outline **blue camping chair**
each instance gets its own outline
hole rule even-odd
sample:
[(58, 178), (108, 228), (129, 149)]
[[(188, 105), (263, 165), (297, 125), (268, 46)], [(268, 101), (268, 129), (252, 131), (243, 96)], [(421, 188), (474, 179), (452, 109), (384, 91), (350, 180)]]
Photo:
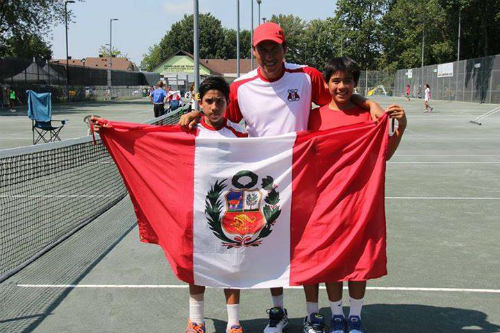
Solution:
[[(66, 122), (66, 120), (51, 120), (51, 93), (37, 93), (31, 90), (27, 90), (28, 98), (28, 116), (32, 121), (33, 144), (37, 144), (41, 141), (45, 143), (57, 141), (61, 141), (59, 134)], [(53, 126), (52, 121), (60, 122), (60, 126)]]

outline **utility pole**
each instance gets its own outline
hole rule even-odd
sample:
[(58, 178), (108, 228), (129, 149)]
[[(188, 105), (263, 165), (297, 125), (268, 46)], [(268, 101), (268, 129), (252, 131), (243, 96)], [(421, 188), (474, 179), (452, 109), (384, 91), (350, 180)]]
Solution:
[(238, 79), (240, 76), (240, 4), (239, 0), (236, 0), (237, 4), (237, 28), (236, 43), (237, 63), (237, 72), (236, 74)]
[(110, 33), (109, 52), (109, 56), (108, 69), (107, 74), (108, 72), (107, 79), (107, 83), (110, 94), (109, 98), (111, 99), (111, 95), (112, 95), (111, 91), (112, 83), (112, 58), (113, 56), (112, 51), (113, 53), (112, 44), (112, 22), (119, 20), (116, 18), (111, 18), (110, 21)]
[(254, 66), (254, 62), (253, 53), (251, 50), (251, 48), (253, 43), (253, 39), (254, 21), (254, 17), (253, 4), (254, 0), (250, 0), (251, 4), (251, 31), (250, 46), (251, 64), (251, 70), (253, 70)]
[(66, 89), (67, 101), (69, 101), (69, 64), (68, 45), (68, 24), (67, 5), (68, 3), (72, 3), (76, 2), (72, 0), (67, 0), (64, 5), (65, 5), (65, 28), (66, 48)]
[(194, 29), (194, 78), (195, 82), (194, 83), (195, 105), (195, 110), (198, 110), (199, 108), (197, 96), (200, 82), (199, 73), (199, 4), (198, 0), (193, 0), (194, 14), (194, 23), (193, 21)]

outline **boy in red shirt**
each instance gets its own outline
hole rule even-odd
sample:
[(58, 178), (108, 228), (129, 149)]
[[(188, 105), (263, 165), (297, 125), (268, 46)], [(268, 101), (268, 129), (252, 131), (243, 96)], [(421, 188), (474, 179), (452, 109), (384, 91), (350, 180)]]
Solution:
[[(309, 120), (309, 130), (322, 130), (365, 122), (377, 121), (384, 113), (364, 109), (351, 102), (351, 97), (358, 82), (360, 74), (360, 69), (356, 62), (346, 56), (339, 58), (334, 58), (328, 63), (324, 72), (324, 77), (332, 98), (330, 103), (311, 112)], [(366, 288), (366, 281), (348, 281), (350, 300), (350, 312), (346, 321), (342, 307), (342, 295), (343, 281), (325, 283), (332, 313), (330, 333), (361, 333), (363, 329), (361, 323), (361, 310)], [(304, 287), (306, 298), (306, 303), (308, 315), (304, 322), (304, 332), (307, 324), (312, 328), (311, 332), (324, 332), (324, 323), (321, 315), (318, 315), (318, 285), (308, 285)], [(385, 111), (390, 118), (398, 120), (398, 126), (394, 133), (389, 140), (387, 158), (390, 159), (400, 142), (407, 123), (405, 112), (400, 106), (392, 104)]]

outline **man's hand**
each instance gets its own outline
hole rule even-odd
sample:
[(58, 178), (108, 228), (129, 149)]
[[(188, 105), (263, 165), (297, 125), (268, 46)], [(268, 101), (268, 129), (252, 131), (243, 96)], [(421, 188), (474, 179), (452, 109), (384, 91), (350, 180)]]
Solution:
[(201, 116), (201, 112), (196, 110), (182, 115), (179, 120), (178, 125), (183, 126), (181, 127), (189, 128), (190, 130), (199, 123)]
[(407, 124), (407, 120), (406, 115), (404, 109), (400, 106), (395, 104), (391, 104), (385, 111), (385, 113), (387, 113), (391, 119), (396, 119), (398, 122), (398, 127), (402, 132), (405, 129)]

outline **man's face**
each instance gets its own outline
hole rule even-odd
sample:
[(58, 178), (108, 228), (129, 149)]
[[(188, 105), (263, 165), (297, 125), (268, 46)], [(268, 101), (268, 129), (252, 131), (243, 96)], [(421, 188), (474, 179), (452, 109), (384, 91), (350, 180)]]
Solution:
[(336, 103), (341, 105), (349, 103), (351, 97), (354, 91), (356, 84), (352, 75), (348, 73), (341, 71), (336, 71), (330, 78), (328, 84), (328, 88), (330, 93), (332, 97)]
[(253, 47), (253, 52), (254, 56), (262, 70), (263, 73), (266, 78), (271, 79), (277, 78), (281, 76), (283, 69), (283, 62), (286, 49), (284, 45), (271, 41), (261, 41), (257, 46)]
[(212, 89), (206, 92), (201, 101), (200, 106), (202, 109), (206, 118), (207, 123), (212, 126), (216, 127), (220, 125), (224, 122), (224, 116), (227, 106), (227, 102), (225, 97), (223, 93), (218, 90)]

